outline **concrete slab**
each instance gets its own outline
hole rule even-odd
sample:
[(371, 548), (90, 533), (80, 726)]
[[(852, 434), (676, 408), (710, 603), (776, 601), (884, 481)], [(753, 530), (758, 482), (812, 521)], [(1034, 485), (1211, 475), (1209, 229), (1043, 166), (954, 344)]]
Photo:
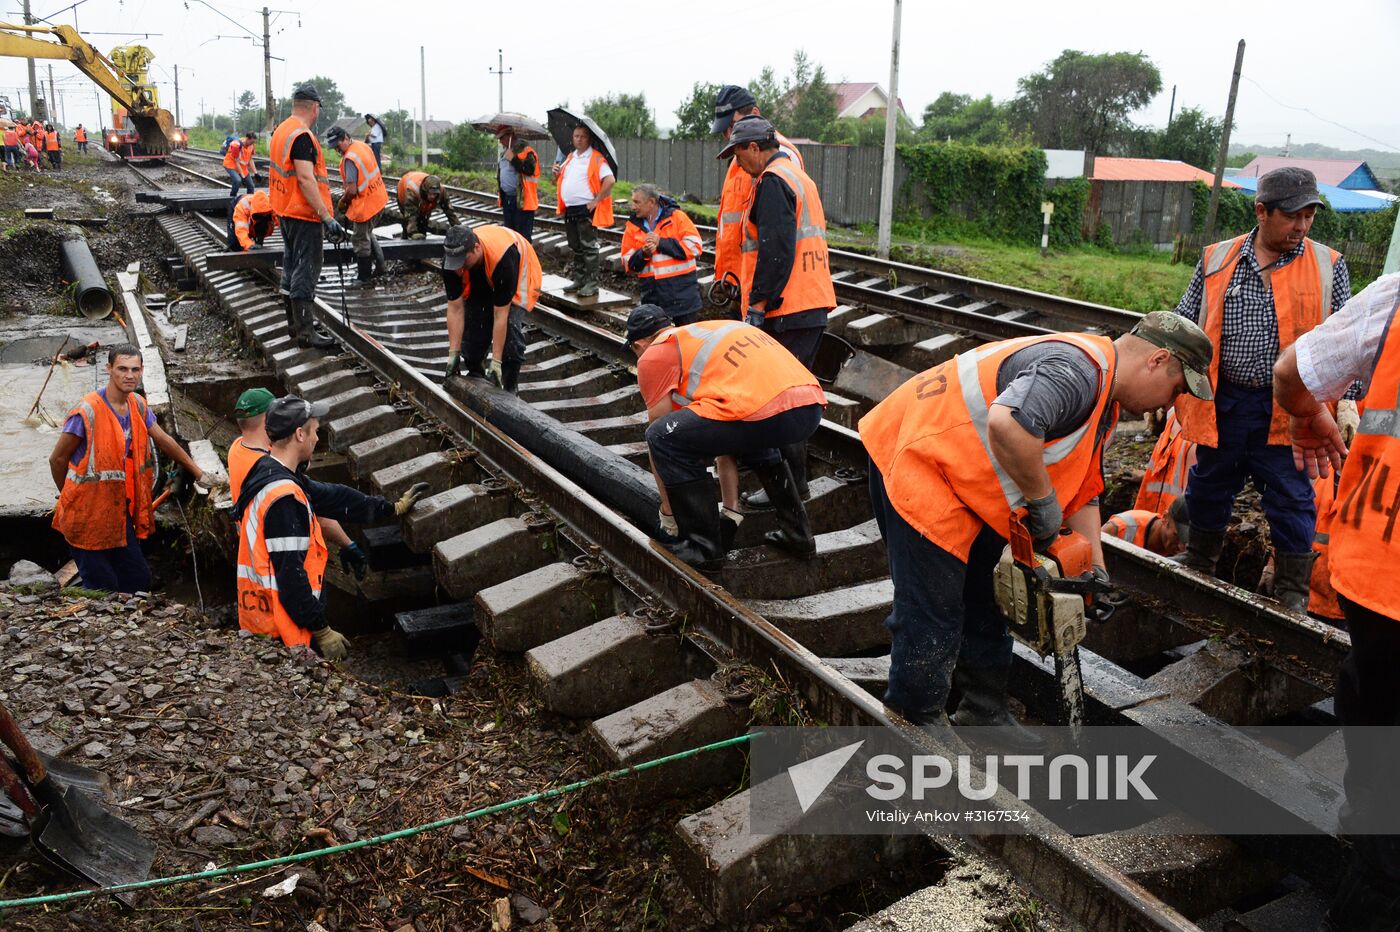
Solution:
[(346, 456), (349, 461), (352, 475), (359, 479), (367, 478), (372, 473), (387, 466), (421, 455), (429, 449), (429, 438), (418, 429), (406, 426), (388, 433), (353, 444), (347, 449)]
[(1211, 641), (1189, 656), (1166, 667), (1146, 679), (1149, 688), (1168, 694), (1193, 705), (1218, 719), (1238, 725), (1263, 724), (1277, 717), (1304, 709), (1324, 696), (1322, 691), (1223, 643)]
[(890, 644), (890, 635), (884, 624), (893, 604), (893, 584), (887, 579), (792, 599), (749, 601), (750, 607), (819, 656), (846, 656)]
[(769, 546), (738, 551), (722, 569), (721, 581), (730, 592), (743, 599), (786, 599), (799, 597), (817, 590), (856, 584), (885, 575), (888, 570), (883, 542), (876, 521), (872, 519), (857, 526), (816, 535), (816, 554), (808, 560), (796, 560)]
[(1330, 903), (1311, 888), (1304, 888), (1292, 892), (1278, 899), (1226, 921), (1223, 927), (1224, 932), (1313, 932), (1327, 928), (1326, 917)]
[(413, 511), (403, 518), (402, 529), (405, 544), (415, 553), (427, 553), (438, 543), (463, 532), (505, 518), (511, 509), (511, 497), (502, 490), (492, 491), (481, 485), (469, 484), (451, 488), (419, 501)]
[(339, 371), (307, 380), (294, 386), (295, 393), (308, 400), (315, 401), (327, 400), (341, 394), (358, 388), (371, 386), (372, 381), (368, 376), (349, 369)]
[(440, 542), (432, 548), (433, 562), (440, 584), (455, 598), (462, 600), (474, 598), (479, 591), (555, 560), (553, 534), (533, 534), (519, 517), (506, 517)]
[(189, 442), (189, 454), (208, 480), (221, 488), (211, 496), (210, 505), (218, 510), (232, 510), (233, 503), (227, 486), (228, 478), (225, 464), (211, 441), (200, 439)]
[(836, 391), (844, 395), (876, 404), (917, 373), (868, 352), (857, 352), (841, 370), (833, 386)]
[(579, 299), (576, 294), (566, 294), (563, 290), (571, 281), (566, 277), (547, 273), (542, 280), (542, 292), (548, 294), (553, 304), (572, 311), (579, 312), (631, 303), (635, 300), (629, 295), (600, 287), (597, 297)]
[(881, 314), (872, 314), (849, 323), (844, 334), (845, 339), (859, 346), (898, 346), (908, 342), (909, 338), (908, 329), (903, 319), (897, 316)]
[(375, 471), (370, 476), (370, 484), (375, 493), (394, 501), (416, 483), (426, 481), (432, 495), (456, 486), (459, 462), (455, 456), (442, 451), (432, 451)]
[(606, 575), (582, 571), (572, 563), (552, 562), (480, 591), (476, 595), (477, 621), (484, 635), (501, 651), (522, 652), (573, 632), (606, 616), (612, 611), (612, 579)]
[(345, 452), (351, 446), (364, 440), (392, 432), (405, 425), (405, 418), (389, 405), (378, 405), (348, 416), (331, 419), (326, 422), (327, 444), (335, 452)]
[(469, 602), (459, 602), (395, 614), (395, 626), (403, 635), (410, 649), (417, 655), (435, 654), (441, 656), (453, 653), (470, 654), (478, 644), (481, 636), (474, 619), (474, 605)]
[(362, 412), (379, 404), (381, 400), (379, 393), (371, 386), (357, 386), (323, 399), (330, 409), (326, 420), (334, 420)]

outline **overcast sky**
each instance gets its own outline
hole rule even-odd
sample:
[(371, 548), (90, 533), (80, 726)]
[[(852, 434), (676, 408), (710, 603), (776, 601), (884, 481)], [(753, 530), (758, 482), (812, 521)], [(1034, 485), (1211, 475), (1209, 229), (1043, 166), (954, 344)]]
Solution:
[[(645, 92), (662, 128), (675, 124), (673, 112), (696, 80), (743, 84), (768, 63), (784, 74), (797, 47), (826, 68), (829, 80), (888, 82), (891, 1), (827, 0), (683, 4), (628, 1), (550, 4), (280, 0), (272, 38), (274, 94), (285, 96), (295, 81), (317, 73), (333, 77), (358, 111), (419, 107), (419, 46), (426, 46), (428, 115), (454, 121), (496, 109), (496, 49), (505, 49), (505, 107), (543, 119), (545, 110), (567, 99), (574, 104), (610, 92)], [(1091, 52), (1144, 51), (1162, 71), (1164, 91), (1136, 120), (1163, 126), (1175, 83), (1178, 103), (1223, 116), (1236, 42), (1247, 42), (1234, 141), (1279, 146), (1290, 132), (1294, 141), (1395, 151), (1400, 147), (1400, 108), (1393, 100), (1395, 50), (1400, 43), (1400, 1), (1354, 0), (1332, 6), (1293, 0), (1256, 5), (1180, 0), (1170, 3), (1004, 0), (980, 3), (905, 0), (900, 95), (914, 119), (942, 91), (1010, 98), (1020, 76), (1039, 69), (1067, 47)], [(174, 111), (173, 67), (179, 64), (182, 118), (191, 124), (200, 110), (229, 112), (239, 92), (250, 89), (262, 100), (262, 53), (239, 27), (197, 0), (87, 0), (61, 13), (68, 0), (34, 0), (34, 14), (80, 28), (103, 53), (124, 42), (142, 42), (153, 49), (164, 105)], [(64, 62), (52, 66), (69, 125), (100, 123), (93, 85)], [(27, 100), (24, 60), (0, 58), (0, 92)], [(251, 32), (261, 34), (261, 9), (218, 0), (213, 5)], [(0, 0), (7, 18), (18, 21), (19, 0)], [(150, 37), (99, 34), (149, 29)]]

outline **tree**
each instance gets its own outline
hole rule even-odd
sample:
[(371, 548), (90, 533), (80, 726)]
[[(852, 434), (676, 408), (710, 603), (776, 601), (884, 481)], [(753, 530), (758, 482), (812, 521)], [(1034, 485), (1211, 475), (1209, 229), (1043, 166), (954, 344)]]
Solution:
[(601, 129), (611, 138), (644, 138), (653, 139), (658, 137), (658, 130), (643, 93), (633, 95), (619, 93), (591, 99), (585, 103), (584, 113), (598, 124)]
[(783, 124), (788, 135), (801, 138), (822, 139), (837, 118), (836, 94), (826, 81), (823, 66), (817, 65), (808, 72), (805, 55), (800, 49), (794, 56), (793, 87), (788, 97), (789, 105)]
[(475, 169), (479, 170), (495, 160), (496, 153), (498, 148), (493, 135), (476, 129), (468, 123), (462, 123), (449, 132), (430, 137), (430, 143), (443, 149), (442, 162), (448, 167), (464, 171)]
[(1150, 157), (1166, 159), (1176, 159), (1209, 171), (1213, 170), (1218, 154), (1223, 128), (1223, 119), (1212, 118), (1198, 108), (1187, 108), (1180, 111), (1167, 129), (1153, 133), (1154, 148)]
[[(318, 75), (296, 84), (309, 83), (315, 86), (321, 98), (321, 110), (314, 130), (321, 136), (328, 127), (343, 116), (350, 116), (355, 114), (333, 79)], [(283, 98), (278, 101), (279, 121), (291, 113), (292, 102), (290, 98)]]
[(1229, 156), (1227, 160), (1227, 167), (1234, 168), (1242, 168), (1257, 158), (1257, 153), (1250, 151), (1245, 151), (1238, 154)]
[(748, 82), (747, 87), (762, 115), (776, 124), (784, 122), (784, 97), (787, 89), (779, 81), (772, 66), (764, 66), (758, 77)]
[(1007, 106), (993, 101), (990, 95), (975, 99), (968, 95), (944, 92), (924, 109), (921, 135), (928, 141), (957, 141), (985, 145), (1001, 145), (1012, 141), (1013, 137)]
[(721, 85), (705, 82), (695, 82), (690, 95), (675, 111), (677, 124), (670, 138), (685, 139), (704, 139), (709, 137), (713, 121), (715, 104)]
[[(883, 114), (873, 114), (867, 117), (838, 119), (828, 126), (827, 130), (820, 140), (825, 143), (880, 147), (884, 145), (885, 138), (886, 120)], [(917, 134), (913, 123), (901, 112), (896, 128), (896, 144), (912, 143), (917, 141)]]
[(1012, 105), (1013, 122), (1028, 130), (1036, 144), (1046, 148), (1085, 149), (1088, 159), (1133, 134), (1129, 115), (1149, 103), (1161, 89), (1161, 77), (1157, 68), (1144, 53), (1123, 52), (1095, 55), (1067, 49), (1042, 71), (1019, 79), (1019, 92)]

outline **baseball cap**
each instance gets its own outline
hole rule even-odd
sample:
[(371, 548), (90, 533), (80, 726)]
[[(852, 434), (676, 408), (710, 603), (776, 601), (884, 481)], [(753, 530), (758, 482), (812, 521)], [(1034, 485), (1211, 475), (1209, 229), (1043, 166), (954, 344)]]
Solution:
[(340, 139), (349, 137), (345, 129), (339, 126), (334, 126), (326, 133), (326, 140), (328, 144), (335, 145)]
[(1146, 314), (1132, 330), (1132, 334), (1152, 344), (1170, 351), (1182, 364), (1189, 393), (1207, 402), (1213, 399), (1213, 391), (1210, 384), (1209, 371), (1214, 352), (1210, 339), (1200, 327), (1174, 312), (1157, 311)]
[(465, 264), (466, 256), (476, 244), (478, 239), (470, 227), (462, 224), (452, 227), (447, 231), (444, 241), (443, 269), (450, 271), (460, 269)]
[(266, 413), (275, 399), (274, 394), (268, 389), (259, 387), (246, 390), (238, 397), (234, 410), (235, 419), (247, 419)]
[(629, 313), (626, 325), (625, 344), (630, 347), (632, 343), (651, 336), (663, 329), (672, 325), (673, 321), (661, 308), (653, 304), (640, 304)]
[(308, 82), (297, 86), (294, 91), (292, 96), (294, 100), (305, 100), (320, 103), (322, 98), (314, 84)]
[(723, 133), (730, 125), (737, 110), (754, 105), (756, 101), (750, 92), (744, 87), (733, 85), (727, 85), (722, 87), (717, 96), (715, 106), (715, 118), (712, 125), (712, 133), (717, 135)]
[(279, 441), (291, 436), (297, 429), (312, 419), (323, 419), (329, 412), (329, 406), (323, 402), (313, 403), (294, 395), (289, 395), (273, 401), (267, 411), (264, 426), (270, 440)]
[(439, 176), (433, 174), (429, 174), (423, 179), (421, 187), (422, 192), (429, 192), (440, 193), (442, 188), (442, 182)]
[(735, 123), (729, 141), (717, 156), (717, 160), (728, 157), (736, 147), (746, 145), (753, 142), (761, 142), (774, 138), (775, 130), (771, 123), (759, 116), (749, 116), (741, 119)]
[(1288, 166), (1275, 169), (1259, 177), (1255, 202), (1291, 213), (1312, 205), (1324, 205), (1314, 173), (1301, 167)]

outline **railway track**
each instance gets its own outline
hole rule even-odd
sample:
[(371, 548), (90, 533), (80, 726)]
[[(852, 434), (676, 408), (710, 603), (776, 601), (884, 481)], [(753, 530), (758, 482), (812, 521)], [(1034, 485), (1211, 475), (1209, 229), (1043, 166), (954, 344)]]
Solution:
[[(319, 316), (348, 352), (341, 358), (298, 349), (290, 342), (270, 277), (248, 272), (209, 272), (200, 260), (221, 248), (222, 224), (191, 216), (162, 216), (161, 226), (201, 279), (290, 388), (334, 406), (327, 433), (361, 486), (390, 496), (422, 478), (435, 492), (401, 527), (401, 542), (444, 590), (467, 605), (439, 613), (474, 614), (499, 649), (523, 652), (546, 706), (561, 714), (588, 719), (602, 749), (623, 764), (743, 730), (725, 675), (742, 665), (789, 684), (817, 719), (834, 724), (881, 724), (917, 743), (927, 739), (882, 708), (886, 616), (892, 593), (864, 490), (865, 455), (848, 423), (883, 393), (874, 375), (898, 380), (903, 361), (929, 366), (981, 338), (997, 338), (989, 319), (1014, 327), (1044, 327), (1065, 320), (1118, 333), (1123, 319), (1044, 296), (976, 290), (938, 292), (940, 299), (909, 311), (880, 303), (844, 305), (832, 324), (861, 348), (842, 376), (855, 370), (869, 398), (853, 393), (812, 440), (812, 516), (819, 552), (808, 564), (785, 560), (757, 544), (771, 517), (753, 514), (741, 527), (736, 553), (716, 585), (675, 561), (639, 527), (654, 516), (641, 432), (646, 419), (616, 329), (620, 311), (584, 310), (546, 295), (531, 318), (519, 405), (464, 380), (441, 386), (446, 351), (440, 286), (432, 279), (395, 292), (360, 290), (343, 296), (334, 270), (322, 275)], [(1266, 767), (1284, 796), (1300, 788), (1327, 796), (1329, 781), (1292, 758), (1252, 741), (1240, 726), (1290, 720), (1325, 720), (1335, 662), (1348, 646), (1344, 635), (1239, 590), (1191, 576), (1139, 549), (1109, 541), (1110, 569), (1136, 596), (1111, 626), (1092, 631), (1084, 657), (1090, 721), (1153, 728), (1190, 721), (1214, 729), (1232, 750), (1231, 760), (1198, 748), (1203, 765), (1247, 784)], [(1163, 895), (1193, 917), (1203, 912), (1203, 898), (1137, 884), (1143, 864), (1102, 855), (1095, 842), (1047, 831), (938, 843), (953, 850), (970, 843), (1007, 865), (1033, 894), (1056, 903), (1089, 929), (1196, 928)], [(718, 893), (716, 839), (734, 843), (734, 796), (678, 825), (682, 872), (720, 917), (732, 919), (814, 889), (816, 873), (769, 879), (790, 886), (742, 903)], [(1327, 891), (1338, 855), (1334, 841), (1264, 846), (1239, 838), (1212, 854), (1216, 871), (1265, 859)], [(1051, 670), (1019, 647), (1012, 689), (1033, 717), (1053, 721), (1058, 698)], [(870, 840), (831, 840), (832, 857), (851, 865), (872, 863)], [(453, 190), (454, 202), (476, 224), (497, 216), (483, 195)], [(587, 687), (586, 671), (601, 664), (633, 673), (627, 683)], [(542, 222), (535, 243), (543, 256), (553, 254), (563, 236)], [(550, 431), (520, 430), (525, 417), (552, 418)], [(839, 271), (875, 279), (878, 265)], [(679, 734), (650, 723), (686, 721)], [(731, 765), (710, 786), (738, 779)], [(595, 483), (601, 465), (611, 481)], [(881, 281), (905, 274), (896, 266)]]

